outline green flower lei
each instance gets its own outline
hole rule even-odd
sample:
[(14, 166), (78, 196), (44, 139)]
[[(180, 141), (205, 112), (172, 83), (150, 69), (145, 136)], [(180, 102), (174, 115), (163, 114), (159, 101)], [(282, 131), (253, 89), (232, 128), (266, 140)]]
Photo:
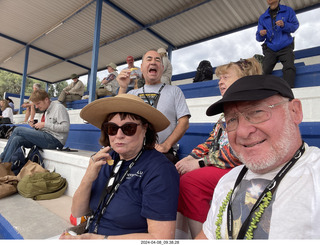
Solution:
[[(261, 204), (259, 206), (259, 211), (255, 211), (255, 216), (252, 220), (248, 229), (245, 236), (247, 240), (249, 240), (253, 239), (253, 230), (257, 228), (257, 223), (259, 223), (261, 217), (264, 212), (265, 208), (269, 207), (270, 202), (272, 199), (272, 195), (271, 191), (268, 191), (265, 196), (262, 200)], [(232, 192), (232, 190), (230, 190), (227, 195), (225, 199), (219, 209), (218, 217), (215, 224), (216, 224), (216, 229), (215, 233), (216, 235), (216, 239), (222, 239), (221, 235), (221, 231), (222, 217), (227, 205), (230, 200)]]
[(228, 203), (231, 197), (233, 190), (231, 189), (228, 193), (225, 199), (219, 209), (218, 217), (215, 224), (216, 224), (216, 228), (217, 227), (215, 232), (216, 234), (216, 239), (222, 239), (221, 234), (221, 230), (222, 218), (224, 211), (225, 210)]

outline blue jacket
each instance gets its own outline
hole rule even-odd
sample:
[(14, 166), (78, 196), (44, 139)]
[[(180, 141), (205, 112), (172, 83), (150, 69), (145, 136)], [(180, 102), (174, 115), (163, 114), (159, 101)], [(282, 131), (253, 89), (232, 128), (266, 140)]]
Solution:
[[(294, 33), (299, 27), (299, 23), (295, 13), (293, 9), (287, 6), (279, 4), (280, 8), (276, 17), (276, 21), (283, 20), (285, 26), (281, 27), (277, 26), (272, 27), (272, 19), (269, 13), (269, 7), (266, 12), (260, 16), (258, 23), (258, 28), (256, 34), (256, 40), (260, 42), (265, 41), (265, 44), (272, 50), (276, 52), (288, 46), (293, 42), (293, 38), (290, 33)], [(260, 31), (264, 29), (267, 30), (267, 34), (264, 36), (260, 36)]]

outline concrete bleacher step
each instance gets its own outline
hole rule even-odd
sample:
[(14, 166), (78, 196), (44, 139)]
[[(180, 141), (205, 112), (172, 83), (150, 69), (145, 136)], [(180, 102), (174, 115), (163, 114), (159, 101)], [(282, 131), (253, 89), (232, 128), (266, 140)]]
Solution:
[[(45, 149), (41, 154), (44, 159), (45, 168), (50, 171), (54, 171), (58, 173), (67, 180), (68, 186), (66, 190), (65, 195), (72, 197), (74, 193), (78, 187), (87, 168), (89, 161), (90, 156), (95, 152), (90, 151), (80, 150), (76, 152), (69, 152)], [(4, 139), (0, 139), (0, 152), (2, 152), (7, 142), (8, 141)]]
[[(70, 215), (71, 197), (62, 196), (62, 197), (56, 199), (41, 201), (35, 201), (29, 198), (25, 198), (18, 194), (17, 194), (0, 199), (0, 213), (10, 224), (16, 231), (17, 235), (12, 239), (20, 239), (19, 235), (24, 239), (48, 239), (60, 235), (66, 229), (71, 226), (72, 226), (66, 217)], [(3, 227), (8, 229), (10, 227)]]

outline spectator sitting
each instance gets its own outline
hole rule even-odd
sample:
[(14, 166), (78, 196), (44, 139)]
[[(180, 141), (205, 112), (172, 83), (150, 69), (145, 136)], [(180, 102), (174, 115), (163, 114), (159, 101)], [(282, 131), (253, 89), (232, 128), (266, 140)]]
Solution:
[(66, 141), (68, 136), (70, 125), (69, 114), (63, 105), (57, 101), (52, 101), (51, 103), (49, 96), (45, 90), (35, 90), (31, 95), (29, 99), (32, 101), (36, 108), (44, 112), (40, 122), (35, 123), (30, 121), (29, 125), (34, 128), (20, 127), (16, 127), (13, 132), (0, 156), (1, 162), (9, 162), (12, 155), (19, 147), (23, 146), (29, 148), (33, 147), (35, 145), (43, 149), (51, 149), (62, 148)]
[(136, 96), (128, 94), (121, 94), (114, 97), (102, 98), (89, 104), (81, 110), (80, 117), (102, 130), (99, 142), (105, 147), (91, 156), (87, 170), (80, 184), (73, 197), (71, 210), (74, 217), (80, 217), (86, 215), (92, 211), (93, 217), (89, 220), (87, 233), (76, 236), (72, 236), (63, 233), (59, 239), (173, 239), (174, 237), (177, 204), (179, 187), (179, 176), (173, 165), (165, 156), (154, 149), (157, 138), (156, 133), (168, 127), (170, 123), (163, 114)]
[[(180, 185), (178, 211), (177, 229), (183, 238), (187, 237), (187, 231), (185, 224), (186, 222), (191, 233), (192, 238), (195, 238), (201, 230), (208, 213), (213, 193), (216, 186), (221, 177), (228, 172), (234, 167), (240, 165), (241, 163), (234, 154), (228, 142), (227, 133), (224, 129), (223, 113), (210, 134), (210, 137), (203, 143), (194, 148), (191, 153), (176, 164), (176, 167), (181, 176), (180, 179)], [(250, 75), (262, 74), (262, 69), (260, 63), (254, 58), (242, 59), (236, 62), (232, 62), (228, 64), (220, 66), (216, 68), (216, 75), (219, 79), (219, 87), (222, 97), (229, 86), (235, 82), (239, 78)]]
[(161, 55), (162, 63), (164, 67), (163, 76), (162, 74), (161, 81), (163, 83), (167, 83), (165, 84), (171, 85), (172, 71), (172, 65), (169, 59), (168, 58), (166, 50), (163, 48), (159, 48), (157, 52)]
[(320, 193), (320, 149), (316, 147), (310, 147), (302, 141), (299, 126), (303, 119), (302, 105), (300, 100), (296, 99), (288, 83), (281, 78), (270, 75), (255, 75), (241, 78), (231, 85), (221, 99), (210, 106), (205, 113), (210, 116), (224, 112), (229, 142), (234, 152), (244, 165), (236, 167), (222, 177), (215, 189), (210, 209), (202, 230), (196, 238), (200, 239), (320, 239), (319, 221), (320, 217), (319, 207)]
[[(39, 109), (35, 107), (33, 103), (30, 100), (25, 103), (22, 104), (21, 107), (26, 108), (25, 117), (24, 121), (19, 123), (24, 124), (30, 122), (32, 122), (33, 124), (34, 118), (36, 113), (42, 113)], [(35, 91), (41, 89), (41, 85), (38, 83), (34, 83), (32, 88), (34, 92)], [(30, 116), (30, 120), (29, 118)]]
[(84, 84), (78, 78), (80, 77), (76, 74), (72, 74), (70, 78), (74, 81), (71, 83), (66, 87), (62, 90), (60, 96), (58, 97), (58, 101), (61, 102), (66, 108), (66, 102), (71, 102), (77, 100), (81, 100), (82, 95), (83, 96), (85, 88)]
[(119, 87), (119, 85), (116, 79), (117, 75), (118, 77), (117, 68), (116, 70), (117, 66), (115, 64), (111, 62), (111, 63), (107, 65), (107, 70), (108, 68), (109, 75), (102, 80), (100, 85), (98, 89), (96, 89), (96, 99), (101, 97), (108, 96), (115, 96)]
[(13, 111), (11, 107), (9, 105), (8, 100), (4, 99), (5, 100), (1, 100), (0, 103), (2, 114), (0, 117), (0, 123), (3, 124), (9, 124), (13, 123)]
[[(176, 153), (178, 149), (177, 143), (185, 133), (189, 126), (189, 121), (190, 113), (183, 93), (179, 87), (161, 83), (161, 79), (163, 71), (163, 67), (160, 54), (153, 50), (149, 50), (144, 54), (141, 65), (141, 70), (146, 84), (141, 88), (129, 91), (128, 93), (136, 95), (143, 99), (147, 103), (158, 109), (161, 112), (168, 118), (171, 123), (168, 128), (158, 133), (159, 139), (158, 144), (156, 144), (156, 150), (163, 153), (174, 163), (178, 162), (178, 157)], [(120, 86), (119, 90), (119, 94), (126, 93), (130, 80), (130, 69), (123, 69), (118, 76), (117, 80)]]
[(127, 70), (130, 69), (130, 83), (127, 88), (127, 89), (126, 93), (127, 92), (130, 90), (139, 88), (138, 87), (138, 80), (142, 78), (142, 74), (140, 68), (136, 66), (134, 66), (134, 60), (133, 56), (128, 56), (126, 60), (128, 66), (123, 69), (123, 70)]
[(14, 111), (14, 104), (13, 100), (8, 97), (6, 98), (5, 98), (8, 102), (9, 106), (11, 107), (14, 114), (15, 114)]

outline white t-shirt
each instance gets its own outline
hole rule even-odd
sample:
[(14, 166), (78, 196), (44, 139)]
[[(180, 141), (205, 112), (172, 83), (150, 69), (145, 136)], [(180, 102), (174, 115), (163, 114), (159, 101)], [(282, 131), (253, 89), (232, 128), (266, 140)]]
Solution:
[[(159, 90), (161, 89), (160, 94), (155, 101), (151, 101), (155, 108), (161, 112), (167, 117), (171, 124), (164, 130), (158, 133), (159, 139), (160, 144), (164, 142), (171, 134), (176, 127), (178, 120), (182, 117), (191, 114), (188, 107), (183, 93), (179, 87), (171, 85), (165, 85), (162, 89), (163, 83), (159, 83), (154, 85), (144, 85), (144, 88), (143, 87), (128, 92), (129, 94), (133, 94), (141, 98), (146, 101), (143, 90), (145, 91), (146, 95), (155, 94), (159, 94)], [(173, 148), (176, 150), (178, 149), (177, 143)]]
[(2, 113), (2, 117), (5, 118), (9, 118), (11, 123), (13, 123), (13, 112), (11, 107), (7, 107)]
[[(305, 143), (306, 149), (304, 153), (282, 180), (269, 205), (265, 210), (256, 229), (253, 230), (254, 239), (320, 239), (320, 149), (316, 147), (310, 147)], [(249, 170), (239, 186), (234, 193), (232, 203), (234, 234), (238, 234), (241, 224), (247, 217), (248, 213), (258, 197), (265, 187), (275, 176), (281, 168), (281, 167), (273, 171), (266, 174), (255, 174)], [(220, 206), (225, 199), (229, 191), (234, 187), (234, 183), (243, 167), (242, 165), (231, 170), (229, 173), (222, 177), (215, 189), (212, 202), (211, 207), (208, 213), (207, 219), (203, 225), (203, 229), (204, 233), (208, 239), (216, 239), (216, 221)], [(227, 213), (225, 209), (222, 216), (221, 233), (222, 239), (227, 239), (228, 236), (226, 223)]]

